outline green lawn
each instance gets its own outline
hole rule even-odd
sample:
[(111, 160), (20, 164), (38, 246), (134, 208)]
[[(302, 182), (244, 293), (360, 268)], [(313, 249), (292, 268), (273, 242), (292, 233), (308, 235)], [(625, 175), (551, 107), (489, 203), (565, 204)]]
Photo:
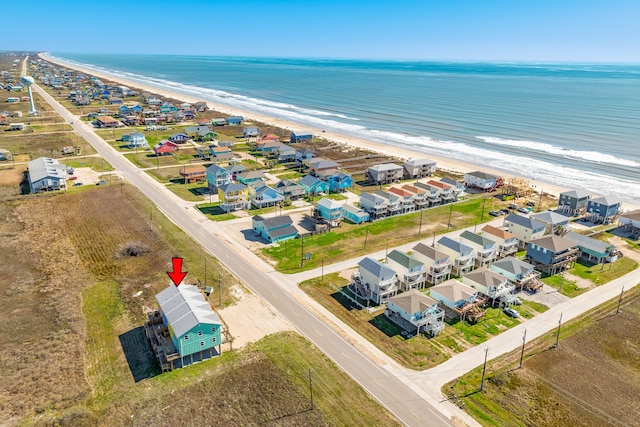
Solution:
[(225, 221), (234, 219), (239, 218), (232, 213), (227, 213), (219, 206), (220, 204), (218, 201), (213, 203), (205, 203), (197, 205), (197, 209), (207, 216), (210, 220), (219, 221)]
[(596, 285), (601, 285), (618, 278), (637, 268), (638, 264), (634, 260), (627, 258), (622, 258), (613, 263), (601, 264), (592, 264), (585, 261), (578, 262), (570, 271), (573, 274), (582, 278), (588, 279)]
[[(449, 231), (456, 228), (470, 226), (479, 223), (482, 206), (482, 199), (476, 198), (452, 204), (429, 209), (404, 215), (400, 215), (361, 225), (343, 223), (341, 227), (333, 229), (327, 233), (306, 237), (304, 241), (305, 252), (314, 254), (310, 260), (304, 263), (303, 269), (310, 269), (320, 267), (323, 257), (336, 262), (362, 255), (378, 250), (399, 245)], [(299, 261), (289, 259), (284, 253), (284, 248), (281, 246), (262, 249), (262, 254), (272, 262), (276, 262), (276, 269), (281, 272), (290, 273), (300, 271)], [(300, 252), (302, 244), (301, 238), (288, 242), (289, 250)], [(448, 227), (449, 218), (451, 218), (452, 227)]]

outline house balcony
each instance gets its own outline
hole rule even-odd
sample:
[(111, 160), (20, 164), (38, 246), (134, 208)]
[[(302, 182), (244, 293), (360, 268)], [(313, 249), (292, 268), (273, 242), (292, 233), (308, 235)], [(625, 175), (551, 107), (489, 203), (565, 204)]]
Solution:
[(517, 252), (518, 246), (518, 241), (516, 240), (511, 241), (513, 242), (506, 242), (501, 245), (500, 244), (499, 253), (499, 257), (506, 257), (512, 255)]
[(404, 275), (402, 279), (403, 290), (408, 290), (414, 288), (422, 288), (425, 280), (425, 275), (424, 271), (420, 271), (410, 274)]
[(513, 293), (516, 287), (512, 284), (507, 282), (508, 283), (489, 289), (487, 297), (488, 296), (493, 299), (500, 298)]

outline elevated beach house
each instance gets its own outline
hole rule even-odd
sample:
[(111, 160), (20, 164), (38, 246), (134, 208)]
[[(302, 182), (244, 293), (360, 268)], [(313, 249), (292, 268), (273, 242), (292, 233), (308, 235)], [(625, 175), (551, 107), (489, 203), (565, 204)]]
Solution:
[(59, 190), (66, 187), (66, 178), (67, 174), (65, 165), (58, 162), (58, 160), (46, 157), (41, 157), (28, 162), (28, 173), (29, 185), (31, 193), (38, 193), (42, 191), (48, 191)]
[(311, 175), (319, 177), (323, 179), (331, 175), (339, 169), (340, 167), (339, 163), (335, 162), (336, 161), (320, 158), (311, 158), (313, 159), (303, 160), (303, 165), (306, 165)]
[(305, 193), (309, 195), (317, 195), (323, 193), (327, 193), (329, 189), (328, 183), (310, 174), (307, 174), (297, 183), (305, 189)]
[(597, 223), (609, 224), (618, 216), (621, 206), (621, 200), (614, 196), (603, 196), (588, 200), (586, 215), (592, 222)]
[(525, 291), (534, 292), (542, 288), (543, 284), (539, 281), (541, 274), (535, 270), (534, 266), (531, 264), (513, 257), (509, 256), (493, 263), (490, 268), (493, 271), (505, 277), (515, 285), (516, 287)]
[(387, 215), (390, 216), (399, 214), (402, 210), (402, 202), (401, 197), (396, 194), (387, 191), (381, 190), (377, 190), (374, 194), (387, 200)]
[(298, 231), (293, 225), (293, 221), (290, 216), (284, 215), (266, 218), (260, 215), (257, 215), (252, 218), (252, 228), (256, 235), (260, 236), (269, 242), (274, 243), (298, 237)]
[(623, 227), (623, 230), (629, 233), (629, 237), (633, 240), (637, 240), (640, 236), (640, 208), (632, 211), (623, 213), (619, 216), (618, 221), (619, 225)]
[(498, 298), (502, 303), (510, 304), (515, 298), (514, 292), (515, 286), (509, 282), (508, 278), (498, 273), (482, 267), (467, 274), (461, 278), (462, 282), (472, 287), (491, 300), (493, 305)]
[(248, 127), (244, 127), (243, 130), (243, 137), (246, 138), (257, 138), (259, 135), (259, 128), (254, 126), (250, 126)]
[(185, 133), (179, 132), (171, 135), (169, 138), (170, 141), (177, 144), (183, 144), (189, 141), (189, 136)]
[(146, 334), (157, 356), (163, 371), (167, 371), (209, 358), (220, 353), (222, 323), (217, 313), (213, 311), (211, 306), (197, 286), (185, 284), (178, 286), (172, 284), (155, 296), (159, 307), (158, 312), (151, 314), (145, 325)]
[(436, 171), (436, 162), (428, 159), (414, 159), (406, 161), (403, 165), (404, 170), (403, 175), (405, 179), (415, 179), (427, 177), (433, 175)]
[(127, 143), (127, 147), (132, 149), (137, 148), (149, 148), (148, 142), (144, 134), (140, 132), (131, 132), (133, 133), (123, 134), (122, 137), (122, 141)]
[(475, 266), (475, 257), (473, 248), (451, 238), (446, 236), (439, 238), (436, 247), (437, 250), (448, 255), (449, 255), (452, 266), (452, 273), (456, 276), (461, 276), (473, 270)]
[(425, 273), (424, 264), (413, 256), (394, 249), (387, 255), (386, 260), (387, 265), (395, 271), (398, 277), (400, 284), (400, 289), (404, 291), (411, 289), (422, 289), (425, 285)]
[(385, 198), (373, 193), (364, 192), (360, 194), (360, 199), (359, 201), (360, 207), (370, 215), (371, 220), (375, 220), (388, 216), (388, 200)]
[(438, 180), (431, 179), (426, 183), (439, 189), (439, 194), (441, 199), (443, 203), (448, 203), (453, 202), (457, 200), (457, 192), (455, 191), (453, 186)]
[(206, 176), (208, 184), (209, 189), (217, 191), (218, 187), (231, 183), (232, 179), (231, 175), (228, 170), (216, 164), (211, 164), (206, 170)]
[(516, 236), (519, 242), (519, 248), (526, 248), (526, 243), (532, 240), (543, 236), (546, 232), (546, 224), (531, 218), (515, 214), (509, 214), (504, 221), (504, 225), (509, 232)]
[(357, 294), (361, 297), (372, 301), (377, 305), (387, 301), (391, 297), (395, 296), (398, 291), (398, 277), (394, 270), (378, 261), (372, 258), (366, 257), (358, 263), (358, 271), (353, 274), (352, 279), (352, 286)]
[(444, 321), (445, 313), (443, 309), (438, 306), (438, 302), (425, 294), (414, 289), (389, 298), (384, 314), (387, 318), (398, 325), (411, 334), (416, 335), (424, 333), (430, 336), (435, 336), (444, 330), (445, 326)]
[(360, 224), (369, 221), (370, 219), (369, 213), (361, 208), (352, 205), (347, 203), (343, 204), (343, 210), (344, 218), (349, 221), (355, 224)]
[(161, 140), (153, 149), (153, 150), (156, 156), (160, 156), (169, 155), (177, 151), (177, 145), (167, 140)]
[(366, 175), (369, 181), (375, 183), (379, 185), (384, 184), (394, 183), (402, 180), (403, 176), (403, 172), (404, 168), (398, 165), (390, 163), (380, 164), (369, 167), (366, 172)]
[(312, 132), (306, 131), (295, 131), (290, 133), (290, 143), (308, 142), (312, 140), (313, 136)]
[(580, 216), (585, 212), (589, 201), (591, 197), (591, 193), (585, 189), (576, 189), (560, 193), (559, 197), (558, 206), (560, 211), (572, 216)]
[(193, 165), (189, 166), (185, 166), (180, 169), (180, 174), (183, 178), (185, 183), (192, 183), (204, 181), (206, 178), (206, 170), (205, 166), (201, 165)]
[(574, 243), (580, 251), (580, 257), (592, 263), (598, 264), (606, 262), (613, 262), (617, 260), (621, 253), (610, 243), (570, 231), (563, 236), (566, 239)]
[(497, 259), (513, 255), (517, 252), (519, 242), (515, 235), (509, 232), (490, 225), (485, 225), (482, 229), (483, 236), (484, 235), (498, 244), (498, 248)]
[(441, 204), (443, 200), (441, 196), (441, 188), (432, 185), (427, 183), (421, 182), (417, 182), (412, 185), (416, 188), (424, 192), (426, 196), (423, 196), (423, 200), (425, 197), (428, 202), (428, 206), (435, 206)]
[(238, 183), (241, 183), (247, 185), (258, 182), (264, 182), (265, 178), (264, 172), (257, 170), (248, 170), (241, 173), (236, 174), (235, 179)]
[(249, 190), (247, 186), (241, 183), (228, 183), (230, 184), (225, 184), (218, 187), (218, 195), (220, 203), (220, 208), (227, 212), (232, 212), (232, 211), (248, 209), (250, 207)]
[(579, 250), (574, 242), (563, 237), (551, 234), (532, 240), (527, 244), (526, 261), (534, 265), (537, 270), (552, 275), (564, 270), (574, 264), (577, 259), (579, 254)]
[(474, 233), (468, 230), (464, 230), (460, 236), (460, 241), (474, 250), (474, 259), (476, 267), (488, 267), (497, 257), (499, 245), (496, 242), (482, 235)]
[(401, 187), (402, 190), (407, 191), (413, 193), (413, 199), (416, 210), (421, 210), (427, 208), (429, 205), (429, 200), (427, 190), (421, 189), (409, 184), (406, 184)]
[(394, 187), (390, 187), (387, 193), (391, 193), (397, 196), (400, 200), (401, 213), (406, 213), (414, 211), (416, 208), (415, 199), (414, 201), (415, 194), (409, 191), (400, 188)]
[(293, 181), (288, 179), (281, 179), (274, 187), (288, 200), (296, 200), (305, 195), (306, 191), (304, 187)]
[(338, 193), (343, 192), (347, 190), (353, 186), (353, 180), (350, 174), (340, 171), (336, 171), (327, 178), (327, 182), (329, 186), (329, 191), (333, 193)]
[(450, 278), (452, 267), (448, 255), (422, 243), (420, 243), (413, 247), (412, 256), (424, 264), (425, 276), (426, 283), (433, 285), (441, 283)]
[(561, 235), (566, 232), (569, 228), (570, 221), (570, 217), (564, 215), (553, 211), (545, 211), (529, 215), (530, 218), (545, 224), (545, 234), (550, 234), (552, 233)]
[(445, 308), (445, 316), (449, 318), (456, 318), (472, 320), (482, 317), (484, 313), (480, 308), (484, 301), (478, 294), (478, 291), (472, 287), (461, 282), (455, 279), (449, 279), (442, 283), (434, 286), (429, 289), (430, 296)]
[(280, 192), (273, 188), (260, 182), (256, 187), (249, 186), (250, 197), (250, 201), (252, 206), (259, 209), (268, 207), (275, 206), (284, 201), (284, 196)]
[(344, 205), (341, 204), (334, 200), (326, 198), (321, 198), (323, 199), (319, 200), (316, 207), (317, 215), (325, 221), (332, 227), (335, 227), (339, 225), (344, 215)]
[(466, 187), (486, 192), (490, 192), (502, 185), (502, 178), (498, 176), (489, 173), (478, 171), (470, 172), (464, 175), (464, 182)]

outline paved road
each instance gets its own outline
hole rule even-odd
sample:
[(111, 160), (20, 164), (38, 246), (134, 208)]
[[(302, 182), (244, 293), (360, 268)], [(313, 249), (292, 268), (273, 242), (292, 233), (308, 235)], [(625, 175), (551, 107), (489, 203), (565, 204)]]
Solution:
[(195, 239), (253, 291), (262, 297), (281, 313), (307, 338), (405, 424), (411, 426), (447, 426), (452, 424), (435, 407), (426, 400), (421, 390), (412, 388), (405, 378), (400, 378), (374, 363), (364, 354), (307, 309), (288, 291), (269, 275), (246, 260), (243, 255), (228, 247), (227, 243), (208, 231), (202, 224), (207, 220), (198, 217), (184, 202), (131, 163), (94, 133), (94, 131), (70, 113), (42, 89), (34, 85), (34, 89), (84, 138), (127, 180), (133, 184), (154, 203), (167, 217)]

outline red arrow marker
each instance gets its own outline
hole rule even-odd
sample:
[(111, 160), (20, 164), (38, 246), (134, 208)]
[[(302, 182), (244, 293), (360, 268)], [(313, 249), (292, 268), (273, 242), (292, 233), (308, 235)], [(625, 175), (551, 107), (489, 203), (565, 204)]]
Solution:
[(181, 282), (187, 274), (187, 272), (182, 272), (183, 258), (176, 257), (172, 258), (173, 271), (167, 271), (168, 276), (170, 277), (175, 286), (179, 286)]

